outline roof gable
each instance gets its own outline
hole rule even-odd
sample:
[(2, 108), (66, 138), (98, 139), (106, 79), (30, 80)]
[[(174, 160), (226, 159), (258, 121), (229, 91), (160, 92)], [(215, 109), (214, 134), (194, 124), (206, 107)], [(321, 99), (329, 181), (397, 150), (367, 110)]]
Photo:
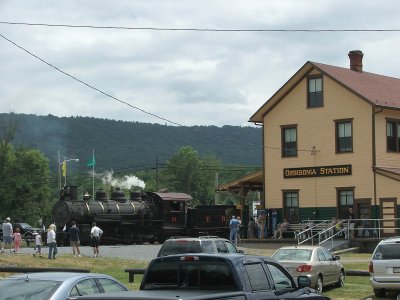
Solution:
[(357, 72), (350, 69), (333, 66), (314, 62), (306, 62), (272, 97), (251, 116), (250, 122), (263, 123), (263, 117), (277, 104), (310, 72), (314, 69), (329, 77), (351, 92), (355, 94), (372, 105), (385, 108), (400, 109), (400, 79), (376, 74), (367, 72)]

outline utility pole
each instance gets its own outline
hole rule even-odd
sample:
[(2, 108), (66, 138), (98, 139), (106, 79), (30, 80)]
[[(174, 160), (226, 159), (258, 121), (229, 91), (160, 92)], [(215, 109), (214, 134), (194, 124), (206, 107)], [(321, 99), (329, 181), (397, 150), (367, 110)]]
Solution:
[(214, 204), (218, 204), (219, 200), (219, 195), (216, 190), (218, 186), (219, 183), (218, 180), (219, 182), (218, 173), (217, 171), (215, 174), (215, 200)]
[(159, 188), (159, 177), (158, 162), (158, 156), (156, 156), (156, 189), (158, 192)]

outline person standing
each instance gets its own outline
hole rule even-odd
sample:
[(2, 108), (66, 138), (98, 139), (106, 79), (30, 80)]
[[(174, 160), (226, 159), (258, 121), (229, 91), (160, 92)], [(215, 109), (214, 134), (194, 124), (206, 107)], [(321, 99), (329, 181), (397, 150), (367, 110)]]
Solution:
[(240, 224), (239, 220), (236, 219), (235, 216), (232, 216), (229, 226), (230, 230), (230, 238), (231, 242), (237, 245), (237, 236), (239, 229)]
[(348, 211), (349, 228), (350, 237), (353, 238), (354, 238), (354, 231), (355, 225), (354, 221), (355, 215), (354, 215), (352, 207), (350, 207)]
[(20, 229), (18, 228), (16, 228), (15, 232), (13, 234), (14, 245), (14, 249), (15, 253), (19, 254), (19, 250), (21, 245), (22, 238), (20, 233)]
[(56, 259), (57, 250), (56, 237), (55, 228), (56, 228), (54, 224), (51, 224), (49, 227), (47, 234), (47, 242), (49, 249), (48, 255), (48, 259)]
[(98, 227), (97, 227), (95, 222), (92, 223), (91, 236), (91, 245), (93, 248), (93, 257), (98, 257), (99, 255), (99, 244), (100, 238), (103, 233), (103, 231)]
[(250, 218), (248, 225), (248, 229), (247, 236), (248, 239), (253, 239), (255, 235), (254, 232), (255, 234), (255, 223), (254, 218)]
[(13, 228), (10, 222), (11, 220), (8, 216), (5, 221), (2, 225), (3, 235), (3, 240), (1, 252), (4, 253), (4, 249), (8, 243), (10, 246), (10, 252), (12, 252), (12, 244)]
[(259, 237), (260, 239), (264, 239), (265, 231), (266, 221), (267, 221), (265, 212), (263, 210), (259, 216), (257, 220), (259, 231)]
[(70, 242), (70, 243), (72, 247), (74, 257), (76, 257), (77, 254), (79, 258), (80, 257), (81, 257), (79, 246), (80, 244), (79, 234), (80, 230), (79, 229), (76, 225), (76, 222), (72, 220), (71, 225), (73, 225), (69, 228)]
[(35, 239), (35, 248), (36, 252), (32, 254), (35, 258), (38, 253), (41, 258), (42, 256), (41, 250), (42, 244), (42, 236), (40, 234), (36, 234)]

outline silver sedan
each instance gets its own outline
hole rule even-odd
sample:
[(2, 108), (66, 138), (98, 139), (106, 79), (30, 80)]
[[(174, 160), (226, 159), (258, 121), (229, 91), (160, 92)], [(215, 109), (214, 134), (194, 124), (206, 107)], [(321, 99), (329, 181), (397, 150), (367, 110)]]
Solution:
[(311, 286), (318, 290), (321, 293), (324, 286), (331, 285), (333, 284), (339, 287), (344, 286), (345, 273), (343, 265), (341, 264), (339, 256), (333, 256), (329, 250), (321, 246), (289, 246), (285, 247), (281, 247), (271, 256), (282, 265), (286, 267), (290, 274), (296, 278), (301, 275), (307, 275), (311, 280)]
[(110, 292), (124, 291), (129, 290), (123, 284), (112, 277), (104, 274), (88, 273), (53, 272), (41, 272), (39, 273), (30, 273), (10, 276), (4, 279), (0, 280), (0, 298), (5, 300), (12, 299), (47, 300), (72, 299), (79, 296), (84, 295), (103, 293)]

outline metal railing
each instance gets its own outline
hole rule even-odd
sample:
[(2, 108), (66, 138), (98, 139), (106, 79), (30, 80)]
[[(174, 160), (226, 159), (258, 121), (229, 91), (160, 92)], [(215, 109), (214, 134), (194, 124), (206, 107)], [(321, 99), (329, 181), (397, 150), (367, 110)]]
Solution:
[[(400, 227), (397, 227), (400, 222), (400, 218), (370, 219), (365, 219), (339, 220), (334, 225), (331, 220), (307, 220), (302, 222), (302, 226), (304, 229), (296, 233), (298, 245), (309, 243), (314, 244), (317, 240), (319, 244), (325, 243), (331, 240), (333, 248), (334, 240), (354, 238), (356, 232), (358, 232), (357, 237), (364, 237), (381, 238), (388, 235), (397, 235), (400, 231)], [(382, 226), (386, 223), (391, 223), (395, 226)], [(365, 224), (373, 224), (372, 225), (366, 225), (369, 227), (365, 227)], [(310, 224), (314, 224), (311, 227)]]

